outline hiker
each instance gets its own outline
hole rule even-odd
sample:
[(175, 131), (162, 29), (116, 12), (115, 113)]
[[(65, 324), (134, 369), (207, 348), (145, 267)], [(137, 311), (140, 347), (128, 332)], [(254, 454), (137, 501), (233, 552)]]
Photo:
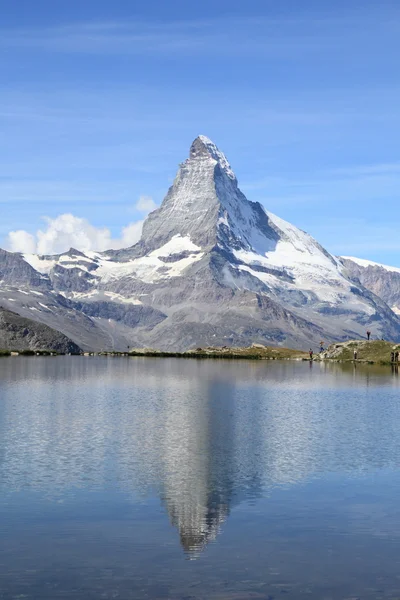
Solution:
[(395, 354), (392, 350), (391, 355), (391, 360), (390, 358), (391, 363), (394, 363), (395, 355)]
[(367, 339), (369, 342), (370, 339), (371, 331), (368, 330), (366, 333), (367, 333)]
[(357, 349), (354, 349), (353, 356), (355, 361), (356, 359), (357, 361)]
[(399, 357), (399, 352), (397, 349), (395, 352), (395, 361), (397, 364)]
[(313, 360), (313, 350), (310, 348), (309, 352), (310, 360)]
[(320, 353), (324, 352), (324, 344), (323, 346), (324, 342), (322, 341), (320, 341)]

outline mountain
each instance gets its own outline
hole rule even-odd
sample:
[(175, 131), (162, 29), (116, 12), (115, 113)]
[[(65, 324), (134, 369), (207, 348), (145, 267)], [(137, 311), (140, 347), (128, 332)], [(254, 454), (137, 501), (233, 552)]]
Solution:
[(77, 345), (61, 333), (47, 326), (22, 317), (15, 313), (4, 309), (0, 307), (0, 350), (50, 350), (62, 353), (79, 353), (80, 349)]
[(124, 349), (128, 346), (183, 350), (197, 346), (248, 345), (255, 342), (264, 344), (306, 348), (318, 344), (321, 339), (326, 342), (363, 336), (367, 327), (380, 337), (400, 339), (400, 321), (385, 302), (349, 275), (342, 261), (333, 256), (308, 234), (268, 212), (257, 202), (249, 201), (239, 189), (237, 180), (224, 154), (207, 137), (199, 136), (192, 144), (188, 157), (180, 166), (174, 182), (160, 207), (149, 215), (144, 224), (141, 240), (130, 248), (102, 253), (72, 250), (56, 256), (26, 255), (0, 252), (0, 301), (20, 314), (58, 328), (85, 349)]
[(359, 282), (366, 288), (382, 299), (396, 314), (400, 314), (400, 268), (393, 267), (362, 259), (351, 257), (341, 257), (341, 261), (345, 267), (348, 275), (353, 279)]

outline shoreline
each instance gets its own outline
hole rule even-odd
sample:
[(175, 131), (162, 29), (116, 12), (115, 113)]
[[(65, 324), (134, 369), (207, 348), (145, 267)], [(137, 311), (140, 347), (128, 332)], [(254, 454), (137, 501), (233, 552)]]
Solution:
[(50, 353), (44, 352), (38, 354), (34, 353), (15, 352), (9, 353), (1, 352), (0, 358), (21, 357), (25, 358), (46, 357), (79, 357), (83, 358), (94, 357), (127, 358), (168, 358), (191, 359), (235, 360), (252, 360), (306, 362), (345, 362), (345, 361), (310, 359), (306, 357), (293, 358), (287, 357), (277, 357), (269, 356), (233, 354), (225, 355), (207, 353), (201, 354), (193, 353), (161, 352), (144, 353), (93, 352), (81, 354)]
[(81, 358), (92, 357), (104, 357), (127, 358), (143, 357), (152, 358), (170, 358), (193, 359), (217, 359), (230, 360), (234, 359), (249, 360), (284, 360), (305, 361), (309, 360), (305, 355), (294, 357), (279, 355), (275, 355), (246, 352), (217, 352), (219, 351), (205, 352), (192, 351), (184, 352), (157, 351), (149, 350), (151, 351), (111, 352), (96, 352), (90, 351), (79, 354), (50, 352), (51, 351), (0, 351), (0, 357), (34, 357), (38, 356), (43, 357), (70, 356), (83, 357)]
[(300, 357), (296, 358), (288, 357), (280, 357), (253, 355), (247, 355), (235, 354), (225, 355), (206, 353), (202, 354), (192, 353), (160, 352), (144, 353), (113, 353), (95, 352), (80, 354), (71, 354), (42, 352), (37, 354), (26, 353), (22, 352), (0, 352), (0, 358), (14, 358), (18, 357), (27, 358), (37, 358), (75, 357), (86, 358), (94, 357), (117, 358), (174, 358), (188, 360), (192, 359), (203, 360), (233, 360), (297, 362), (336, 364), (373, 365), (399, 367), (400, 362), (394, 362), (382, 360), (358, 360), (327, 358), (316, 358)]
[(54, 350), (43, 349), (39, 350), (0, 350), (0, 357), (9, 356), (15, 357), (20, 356), (80, 356), (84, 357), (99, 356), (120, 358), (121, 357), (132, 358), (136, 357), (151, 358), (204, 359), (225, 360), (278, 360), (327, 363), (368, 364), (372, 365), (395, 366), (399, 364), (395, 359), (399, 354), (400, 346), (384, 340), (349, 340), (344, 342), (337, 342), (329, 345), (323, 352), (315, 353), (311, 360), (308, 352), (283, 347), (267, 346), (255, 343), (248, 347), (220, 347), (206, 346), (181, 352), (157, 350), (152, 348), (134, 348), (123, 351), (83, 351), (79, 353), (60, 353)]

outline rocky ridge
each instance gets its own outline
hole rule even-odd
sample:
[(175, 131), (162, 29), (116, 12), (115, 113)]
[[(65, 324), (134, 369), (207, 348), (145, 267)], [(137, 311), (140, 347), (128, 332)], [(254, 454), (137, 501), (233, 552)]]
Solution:
[(400, 269), (395, 267), (380, 264), (362, 259), (351, 257), (340, 257), (349, 277), (360, 283), (367, 289), (382, 299), (396, 314), (400, 314)]
[(80, 353), (80, 349), (78, 345), (73, 342), (63, 334), (47, 326), (29, 319), (24, 318), (13, 312), (4, 309), (0, 306), (0, 350), (14, 350), (18, 351), (31, 350), (47, 350), (65, 354), (70, 353), (76, 354)]

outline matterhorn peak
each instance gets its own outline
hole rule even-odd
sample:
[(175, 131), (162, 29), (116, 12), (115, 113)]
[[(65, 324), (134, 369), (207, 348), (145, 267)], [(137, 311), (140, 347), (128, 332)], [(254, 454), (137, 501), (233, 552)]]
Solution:
[(216, 161), (222, 169), (231, 179), (235, 180), (236, 178), (234, 173), (226, 157), (222, 151), (220, 151), (216, 144), (206, 136), (200, 134), (193, 142), (190, 148), (190, 158), (208, 157)]
[[(144, 223), (140, 241), (132, 247), (103, 253), (87, 252), (83, 255), (74, 249), (56, 256), (41, 256), (0, 251), (0, 306), (60, 331), (85, 350), (121, 350), (132, 344), (174, 351), (211, 346), (249, 346), (254, 343), (292, 347), (315, 347), (322, 338), (327, 341), (359, 339), (370, 326), (377, 336), (400, 341), (400, 320), (387, 304), (361, 284), (360, 268), (351, 270), (350, 261), (340, 262), (305, 232), (264, 210), (262, 204), (245, 198), (225, 156), (209, 138), (201, 135), (192, 142), (189, 155), (179, 166), (177, 174), (160, 207), (150, 213)], [(203, 547), (213, 536), (220, 522), (219, 517), (217, 523), (206, 530), (179, 527), (183, 543), (189, 551), (196, 546)], [(397, 289), (391, 280), (391, 306), (395, 305)]]

